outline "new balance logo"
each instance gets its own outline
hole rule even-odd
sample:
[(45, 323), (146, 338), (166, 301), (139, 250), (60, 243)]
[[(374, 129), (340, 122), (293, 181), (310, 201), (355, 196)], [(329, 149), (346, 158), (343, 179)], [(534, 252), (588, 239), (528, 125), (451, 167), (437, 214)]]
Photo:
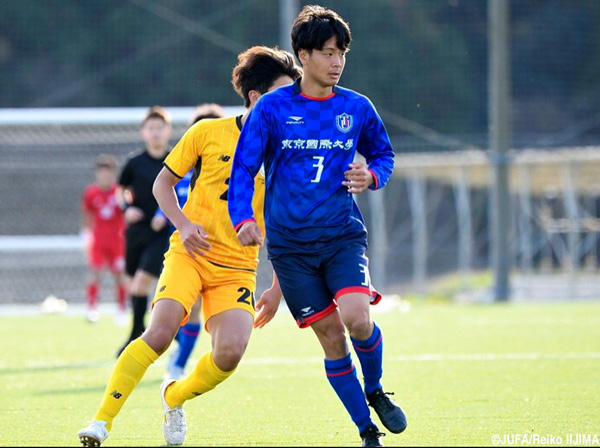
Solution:
[(116, 390), (114, 390), (110, 395), (114, 397), (116, 399), (120, 399), (122, 396), (123, 395)]
[(288, 121), (286, 121), (286, 124), (304, 124), (304, 117), (296, 116), (289, 116), (288, 119)]
[(231, 159), (231, 157), (227, 155), (221, 155), (218, 160), (220, 161), (227, 162)]

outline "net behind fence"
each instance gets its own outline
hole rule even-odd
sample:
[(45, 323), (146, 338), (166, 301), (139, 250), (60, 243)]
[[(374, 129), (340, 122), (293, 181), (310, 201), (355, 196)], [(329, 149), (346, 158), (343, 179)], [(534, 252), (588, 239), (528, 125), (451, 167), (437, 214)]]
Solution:
[[(93, 165), (96, 155), (105, 152), (117, 155), (122, 163), (130, 152), (141, 148), (137, 119), (127, 123), (109, 123), (109, 114), (93, 123), (81, 118), (92, 111), (81, 110), (79, 123), (14, 124), (1, 126), (0, 175), (1, 214), (0, 233), (0, 302), (38, 302), (51, 293), (71, 301), (83, 301), (86, 272), (86, 261), (79, 233), (81, 226), (80, 200), (83, 189), (94, 179)], [(475, 149), (455, 152), (398, 154), (395, 172), (386, 189), (356, 196), (369, 228), (371, 275), (376, 287), (387, 294), (441, 294), (479, 299), (489, 291), (491, 284), (489, 270), (489, 188), (492, 176), (491, 165), (485, 152)], [(515, 297), (558, 295), (576, 297), (593, 296), (597, 285), (585, 279), (596, 272), (598, 256), (600, 171), (600, 150), (596, 147), (516, 151), (512, 155), (512, 227), (506, 230), (512, 237)], [(259, 281), (259, 293), (271, 284), (271, 267), (263, 253)], [(175, 124), (174, 141), (184, 132), (188, 123), (182, 120)], [(111, 279), (106, 275), (103, 291), (106, 297), (112, 296)], [(550, 285), (544, 275), (563, 285), (562, 289)], [(229, 113), (241, 112), (232, 108)]]
[[(147, 2), (142, 0), (85, 3), (65, 0), (63, 9), (35, 0), (27, 2), (0, 2), (0, 107), (0, 124), (0, 301), (41, 301), (48, 293), (82, 301), (86, 262), (76, 237), (80, 228), (79, 198), (84, 187), (93, 180), (94, 156), (108, 151), (124, 161), (129, 152), (140, 149), (139, 122), (145, 109), (133, 106), (159, 104), (168, 106), (175, 120), (174, 140), (183, 133), (195, 103), (239, 104), (229, 81), (238, 52), (258, 44), (289, 48), (290, 18), (281, 15), (285, 5), (300, 8), (311, 1), (266, 0)], [(485, 151), (488, 146), (488, 22), (486, 1), (331, 0), (324, 3), (351, 23), (353, 39), (341, 85), (368, 95), (383, 118), (397, 154), (396, 173), (385, 190), (357, 197), (370, 231), (371, 274), (376, 287), (389, 294), (433, 294), (470, 299), (488, 297), (491, 284), (489, 231), (491, 166)], [(514, 297), (588, 297), (597, 289), (598, 217), (597, 155), (600, 138), (600, 2), (581, 0), (514, 0), (510, 2), (510, 37), (512, 124), (511, 215), (511, 239)], [(34, 250), (40, 239), (10, 239), (16, 236), (60, 236), (65, 246)], [(259, 275), (259, 290), (270, 284), (269, 272)], [(61, 24), (44, 33), (51, 22)]]

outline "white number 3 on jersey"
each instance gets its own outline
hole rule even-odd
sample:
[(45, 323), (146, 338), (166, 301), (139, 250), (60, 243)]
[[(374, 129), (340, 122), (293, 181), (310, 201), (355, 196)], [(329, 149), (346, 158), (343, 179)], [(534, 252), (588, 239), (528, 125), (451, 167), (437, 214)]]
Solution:
[(314, 156), (313, 159), (317, 159), (317, 163), (312, 165), (312, 166), (317, 168), (317, 172), (315, 178), (311, 180), (311, 183), (316, 183), (320, 182), (321, 177), (324, 166), (323, 164), (324, 158), (324, 156)]

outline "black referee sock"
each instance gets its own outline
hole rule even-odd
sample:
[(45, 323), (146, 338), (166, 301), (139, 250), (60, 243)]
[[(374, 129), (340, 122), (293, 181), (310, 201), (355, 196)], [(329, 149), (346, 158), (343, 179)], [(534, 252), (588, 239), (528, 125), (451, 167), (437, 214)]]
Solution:
[(133, 325), (131, 334), (130, 341), (137, 339), (145, 330), (145, 315), (147, 310), (148, 304), (148, 296), (140, 296), (132, 295), (131, 298), (132, 302), (133, 316)]

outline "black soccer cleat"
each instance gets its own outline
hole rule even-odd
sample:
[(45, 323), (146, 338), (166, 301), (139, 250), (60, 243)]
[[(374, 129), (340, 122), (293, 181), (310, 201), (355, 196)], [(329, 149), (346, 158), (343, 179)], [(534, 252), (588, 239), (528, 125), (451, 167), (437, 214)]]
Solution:
[(388, 395), (393, 395), (393, 392), (385, 392), (380, 388), (373, 393), (367, 396), (368, 403), (376, 412), (384, 426), (391, 432), (397, 434), (403, 432), (407, 426), (406, 416), (402, 410)]
[(381, 439), (386, 434), (381, 432), (380, 432), (376, 425), (369, 425), (364, 431), (359, 434), (362, 440), (362, 447), (383, 447), (384, 445)]

